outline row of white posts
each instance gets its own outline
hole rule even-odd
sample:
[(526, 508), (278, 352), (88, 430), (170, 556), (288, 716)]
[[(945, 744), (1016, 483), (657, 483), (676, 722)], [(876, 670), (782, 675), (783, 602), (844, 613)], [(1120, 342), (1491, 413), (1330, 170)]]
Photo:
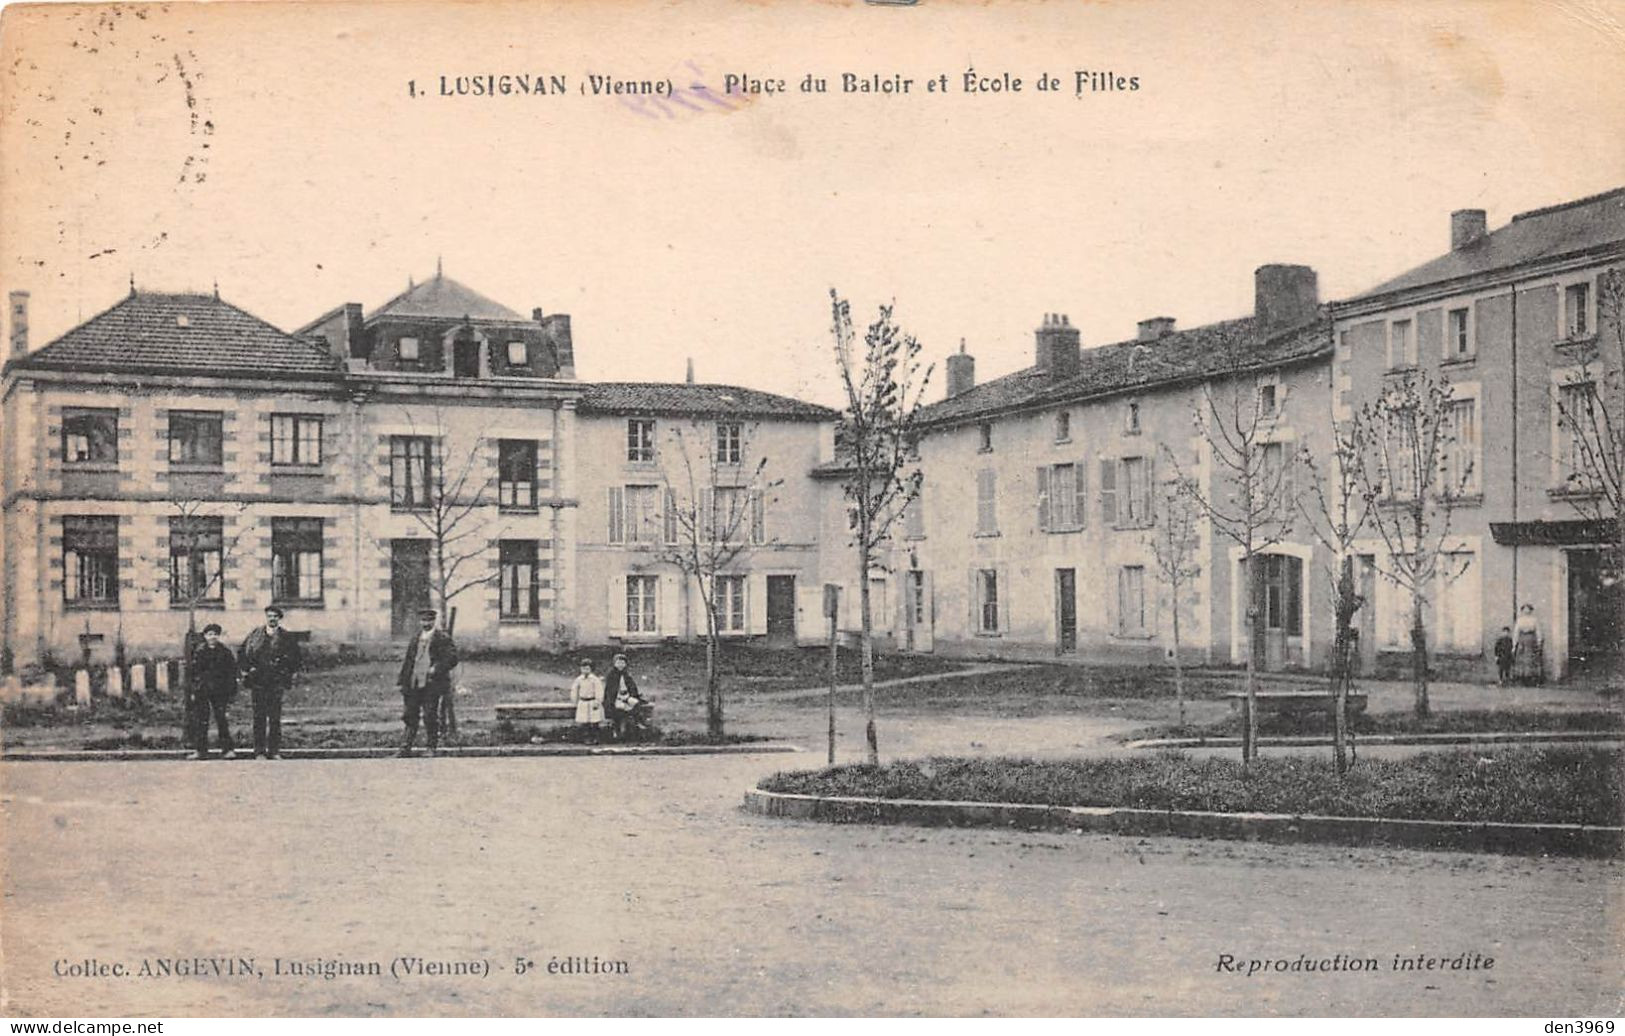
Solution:
[[(118, 667), (111, 667), (107, 670), (106, 697), (113, 699), (121, 699), (133, 695), (143, 695), (149, 692), (149, 670), (151, 670), (151, 690), (157, 694), (168, 695), (171, 690), (171, 666), (166, 662), (129, 665), (128, 672)], [(41, 683), (24, 685), (17, 674), (7, 676), (0, 686), (0, 700), (8, 702), (49, 704), (55, 700), (58, 687), (52, 678)], [(91, 703), (91, 673), (81, 667), (74, 672), (74, 703), (79, 707), (89, 707)]]

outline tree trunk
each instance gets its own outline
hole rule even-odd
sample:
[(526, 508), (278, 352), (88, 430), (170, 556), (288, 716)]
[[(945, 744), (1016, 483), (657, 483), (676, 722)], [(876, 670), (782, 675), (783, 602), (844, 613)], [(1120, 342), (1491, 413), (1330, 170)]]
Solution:
[(1341, 776), (1348, 771), (1347, 736), (1347, 702), (1352, 667), (1350, 659), (1352, 618), (1357, 607), (1354, 592), (1353, 556), (1345, 555), (1341, 563), (1337, 587), (1336, 632), (1333, 660), (1334, 757), (1337, 773)]
[(707, 734), (713, 738), (721, 738), (724, 734), (723, 704), (718, 669), (718, 647), (715, 617), (708, 607), (707, 612), (708, 634), (706, 648), (706, 678)]
[(1256, 630), (1258, 618), (1261, 613), (1260, 600), (1263, 583), (1256, 562), (1256, 557), (1248, 556), (1244, 564), (1247, 587), (1247, 602), (1244, 617), (1244, 632), (1246, 643), (1245, 706), (1244, 712), (1243, 755), (1244, 767), (1249, 766), (1257, 754), (1256, 661)]
[(1173, 660), (1178, 710), (1178, 723), (1182, 729), (1187, 721), (1187, 712), (1182, 670), (1180, 629), (1179, 620), (1179, 587), (1177, 582), (1174, 587), (1174, 599), (1172, 619), (1173, 645)]
[(1414, 594), (1413, 599), (1413, 622), (1411, 631), (1414, 695), (1414, 712), (1419, 718), (1428, 716), (1430, 711), (1429, 706), (1427, 677), (1428, 664), (1427, 637), (1423, 615), (1423, 602), (1420, 594)]
[[(861, 568), (859, 586), (861, 626), (861, 675), (865, 715), (866, 759), (870, 766), (879, 766), (878, 742), (875, 715), (874, 686), (873, 641), (871, 602), (868, 575), (868, 551), (860, 550), (860, 564)], [(868, 531), (866, 522), (862, 534), (866, 542)]]

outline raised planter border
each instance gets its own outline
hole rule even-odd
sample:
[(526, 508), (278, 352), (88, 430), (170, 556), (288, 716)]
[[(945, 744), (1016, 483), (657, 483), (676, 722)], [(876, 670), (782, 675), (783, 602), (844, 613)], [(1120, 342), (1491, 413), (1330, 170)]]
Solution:
[(1085, 831), (1136, 836), (1147, 835), (1277, 842), (1391, 846), (1437, 850), (1616, 857), (1625, 852), (1625, 827), (1534, 823), (1471, 822), (1254, 813), (1154, 810), (1124, 807), (1070, 806), (812, 795), (751, 788), (745, 793), (744, 810), (762, 816), (840, 823), (899, 824), (947, 827), (985, 827)]
[[(1393, 734), (1371, 734), (1352, 736), (1350, 741), (1356, 748), (1375, 745), (1463, 745), (1509, 743), (1611, 743), (1625, 741), (1625, 730), (1606, 731), (1563, 731), (1553, 732), (1523, 731)], [(1124, 744), (1129, 749), (1166, 748), (1228, 748), (1241, 746), (1243, 740), (1239, 736), (1224, 735), (1212, 737), (1164, 738), (1137, 739)], [(1333, 741), (1330, 735), (1290, 735), (1259, 738), (1259, 747), (1332, 747)]]
[[(634, 756), (796, 753), (803, 751), (799, 746), (778, 742), (746, 743), (715, 745), (556, 745), (469, 746), (439, 749), (438, 758), (538, 757), (565, 756)], [(97, 750), (73, 749), (9, 750), (0, 755), (0, 762), (191, 762), (191, 752), (180, 749), (119, 749)], [(332, 748), (289, 748), (280, 753), (283, 761), (300, 760), (397, 758), (397, 748), (353, 746)], [(234, 762), (258, 762), (250, 752), (239, 752)], [(431, 758), (425, 749), (418, 747), (410, 758)], [(215, 754), (207, 762), (227, 762)]]

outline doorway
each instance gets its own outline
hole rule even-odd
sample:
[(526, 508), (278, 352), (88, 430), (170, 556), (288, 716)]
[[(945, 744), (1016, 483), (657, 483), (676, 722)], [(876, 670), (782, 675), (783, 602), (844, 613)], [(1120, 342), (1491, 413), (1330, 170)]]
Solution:
[(459, 340), (454, 343), (453, 372), (455, 378), (478, 378), (480, 371), (480, 341)]
[(1621, 628), (1621, 599), (1625, 592), (1618, 552), (1604, 549), (1568, 550), (1568, 659), (1570, 672), (1580, 672), (1610, 666), (1618, 660), (1625, 629)]
[(409, 635), (419, 628), (418, 611), (431, 606), (429, 540), (396, 539), (391, 541), (391, 634), (397, 637)]
[(796, 636), (796, 614), (795, 577), (788, 575), (770, 575), (766, 577), (767, 599), (767, 636), (769, 643), (776, 645), (794, 645)]
[(1061, 654), (1075, 653), (1077, 646), (1076, 584), (1075, 568), (1055, 569), (1057, 638), (1057, 652)]

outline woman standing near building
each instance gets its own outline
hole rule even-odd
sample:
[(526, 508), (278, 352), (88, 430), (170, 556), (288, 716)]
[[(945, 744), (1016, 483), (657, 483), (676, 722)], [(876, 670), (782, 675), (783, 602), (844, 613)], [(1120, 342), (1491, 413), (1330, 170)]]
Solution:
[(1542, 683), (1544, 676), (1543, 653), (1543, 642), (1532, 604), (1526, 603), (1521, 606), (1514, 630), (1516, 641), (1514, 652), (1514, 679), (1521, 684), (1529, 685)]

